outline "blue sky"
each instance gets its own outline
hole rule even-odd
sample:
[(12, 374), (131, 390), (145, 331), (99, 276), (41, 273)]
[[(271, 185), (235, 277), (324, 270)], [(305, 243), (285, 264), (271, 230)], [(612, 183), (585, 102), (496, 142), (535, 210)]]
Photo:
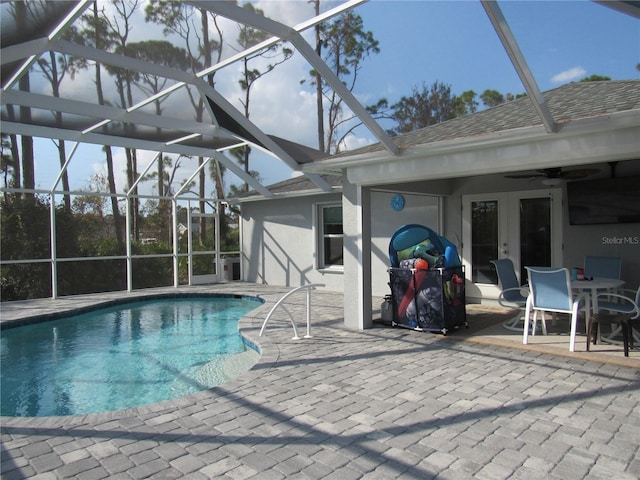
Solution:
[[(451, 85), (453, 93), (458, 95), (467, 90), (473, 90), (480, 95), (485, 89), (495, 89), (502, 93), (521, 93), (525, 90), (479, 1), (402, 1), (392, 2), (381, 0), (368, 3), (358, 8), (366, 26), (380, 42), (381, 52), (368, 61), (357, 89), (368, 94), (383, 93), (392, 101), (410, 93), (412, 86), (430, 85), (436, 80)], [(640, 78), (635, 66), (640, 60), (640, 21), (591, 1), (503, 1), (499, 4), (542, 92), (596, 73), (615, 79)]]
[[(525, 93), (525, 89), (509, 59), (480, 2), (475, 0), (432, 1), (428, 0), (373, 0), (355, 9), (363, 19), (365, 29), (372, 31), (380, 46), (380, 53), (369, 57), (361, 71), (354, 93), (365, 106), (385, 97), (392, 103), (411, 93), (412, 88), (439, 81), (451, 86), (453, 94), (458, 95), (467, 90), (474, 90), (478, 95), (488, 88), (507, 94)], [(541, 90), (545, 91), (594, 74), (607, 76), (615, 80), (640, 78), (636, 65), (640, 60), (640, 22), (634, 18), (588, 0), (556, 1), (509, 1), (498, 2)], [(377, 140), (368, 131), (361, 128), (349, 141), (349, 148), (355, 148)], [(316, 146), (315, 133), (311, 128), (304, 138), (294, 139), (311, 146)], [(276, 176), (277, 169), (265, 169)], [(268, 176), (264, 183), (271, 183)], [(386, 123), (385, 128), (394, 124)]]
[[(411, 93), (412, 88), (439, 81), (451, 85), (453, 95), (472, 89), (479, 95), (486, 89), (495, 89), (502, 93), (523, 93), (524, 89), (481, 4), (476, 0), (433, 1), (429, 0), (374, 0), (357, 7), (356, 12), (363, 18), (365, 30), (372, 30), (382, 52), (367, 59), (353, 93), (365, 106), (385, 97), (392, 103)], [(640, 21), (589, 0), (568, 1), (503, 1), (499, 3), (542, 92), (593, 74), (605, 75), (615, 79), (640, 78), (635, 65), (640, 62)], [(308, 77), (309, 65), (298, 55), (258, 82), (253, 90), (251, 120), (264, 131), (313, 147), (317, 146), (315, 122), (315, 98), (310, 87), (300, 87), (300, 80)], [(305, 0), (264, 0), (255, 3), (270, 17), (294, 25), (312, 16), (312, 6)], [(72, 188), (85, 187), (90, 174), (103, 169), (100, 160), (103, 156), (96, 147), (82, 146), (71, 165)], [(290, 177), (291, 170), (270, 157), (256, 156), (251, 168), (260, 171), (264, 183), (269, 184)], [(238, 64), (216, 77), (216, 86), (239, 110)], [(361, 127), (349, 141), (349, 148), (356, 148), (378, 140)], [(45, 189), (49, 186), (56, 172), (45, 172), (44, 162), (39, 162), (37, 184)], [(148, 25), (142, 23), (133, 32), (144, 38), (149, 37)], [(121, 151), (115, 158), (120, 162), (119, 175), (124, 178), (124, 155)], [(47, 151), (52, 152), (50, 140), (39, 141)], [(235, 36), (228, 25), (225, 38), (229, 40)], [(75, 83), (71, 94), (77, 96), (79, 83)], [(57, 158), (46, 160), (57, 165)], [(138, 170), (144, 169), (144, 159)], [(190, 168), (185, 164), (185, 176)]]

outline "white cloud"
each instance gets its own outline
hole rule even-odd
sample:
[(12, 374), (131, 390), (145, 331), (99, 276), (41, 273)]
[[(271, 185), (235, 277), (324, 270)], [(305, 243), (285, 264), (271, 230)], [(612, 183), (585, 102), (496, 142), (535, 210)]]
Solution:
[(578, 79), (582, 77), (586, 74), (586, 70), (581, 67), (574, 67), (564, 71), (557, 74), (551, 78), (551, 82), (556, 83), (565, 83), (573, 81)]
[(257, 81), (252, 88), (250, 119), (267, 134), (273, 134), (312, 147), (317, 147), (316, 130), (316, 102), (315, 95), (311, 94), (300, 87), (300, 80), (307, 77), (310, 67), (298, 54)]
[(346, 148), (343, 145), (342, 150), (351, 151), (371, 144), (377, 142), (377, 139), (373, 140), (371, 137), (367, 138), (360, 137), (358, 136), (352, 135), (345, 138)]
[(263, 11), (267, 17), (287, 25), (295, 25), (304, 21), (313, 15), (313, 7), (309, 2), (303, 1), (278, 1), (268, 0), (255, 2), (255, 7)]

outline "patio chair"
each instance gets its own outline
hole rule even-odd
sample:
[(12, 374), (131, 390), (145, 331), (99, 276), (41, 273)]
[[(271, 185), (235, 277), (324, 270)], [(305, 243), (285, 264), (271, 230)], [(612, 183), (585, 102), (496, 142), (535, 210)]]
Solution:
[[(629, 356), (629, 348), (633, 348), (634, 342), (634, 336), (633, 321), (640, 319), (640, 286), (637, 291), (628, 290), (622, 290), (618, 293), (605, 292), (598, 294), (598, 303), (599, 309), (598, 313), (590, 317), (587, 326), (587, 351), (589, 351), (591, 340), (595, 346), (600, 336), (600, 329), (601, 325), (606, 324), (613, 326), (615, 325), (619, 328), (612, 332), (611, 337), (613, 337), (621, 330), (624, 353), (625, 356)], [(609, 338), (605, 341), (612, 343), (618, 343)], [(598, 328), (597, 332), (593, 330), (595, 324)], [(629, 296), (624, 295), (623, 292), (630, 292)]]
[(533, 322), (532, 335), (535, 335), (535, 330), (538, 314), (541, 314), (543, 332), (546, 336), (545, 312), (571, 314), (571, 326), (569, 351), (575, 351), (575, 341), (580, 304), (584, 304), (587, 319), (589, 315), (589, 308), (588, 296), (584, 294), (574, 295), (571, 288), (569, 270), (565, 268), (545, 267), (526, 267), (528, 274), (530, 293), (527, 299), (525, 311), (525, 323), (523, 331), (523, 344), (527, 344), (531, 319), (531, 312), (533, 312)]
[(586, 256), (584, 262), (584, 275), (587, 277), (600, 277), (617, 279), (621, 278), (621, 257), (593, 256)]
[(523, 316), (529, 291), (527, 286), (521, 286), (517, 278), (512, 260), (506, 258), (501, 259), (491, 260), (491, 263), (495, 266), (501, 291), (497, 301), (501, 306), (509, 308), (517, 308), (521, 311), (517, 315), (502, 324), (506, 329), (514, 331), (521, 331), (524, 325)]

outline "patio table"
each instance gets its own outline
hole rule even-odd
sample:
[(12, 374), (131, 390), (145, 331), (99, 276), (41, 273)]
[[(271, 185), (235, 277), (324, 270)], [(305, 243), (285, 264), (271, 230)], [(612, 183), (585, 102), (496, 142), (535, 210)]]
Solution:
[(588, 294), (590, 298), (591, 306), (591, 310), (594, 315), (598, 313), (598, 305), (597, 298), (598, 290), (607, 290), (620, 288), (625, 283), (623, 280), (610, 278), (599, 277), (588, 280), (571, 280), (571, 288), (575, 290), (579, 290)]

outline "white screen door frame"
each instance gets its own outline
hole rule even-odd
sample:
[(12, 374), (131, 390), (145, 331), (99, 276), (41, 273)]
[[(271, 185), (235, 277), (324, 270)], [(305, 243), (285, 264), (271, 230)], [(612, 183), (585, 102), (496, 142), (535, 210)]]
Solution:
[[(472, 281), (481, 294), (483, 298), (497, 298), (501, 290), (491, 277), (492, 268), (489, 259), (510, 258), (513, 262), (516, 273), (522, 284), (527, 282), (521, 276), (523, 250), (535, 251), (537, 247), (532, 244), (531, 238), (536, 234), (535, 230), (528, 231), (529, 225), (525, 222), (527, 209), (538, 209), (539, 216), (545, 217), (548, 207), (548, 225), (549, 233), (543, 232), (544, 245), (540, 245), (540, 249), (548, 252), (551, 265), (562, 265), (562, 188), (550, 189), (468, 195), (462, 197), (463, 212), (462, 217), (463, 250), (462, 254), (467, 280)], [(487, 222), (472, 219), (472, 212), (485, 208), (491, 211), (486, 217)], [(488, 229), (486, 244), (482, 244), (482, 236), (474, 235), (473, 228), (474, 224)], [(522, 231), (526, 232), (527, 238), (522, 238)]]

